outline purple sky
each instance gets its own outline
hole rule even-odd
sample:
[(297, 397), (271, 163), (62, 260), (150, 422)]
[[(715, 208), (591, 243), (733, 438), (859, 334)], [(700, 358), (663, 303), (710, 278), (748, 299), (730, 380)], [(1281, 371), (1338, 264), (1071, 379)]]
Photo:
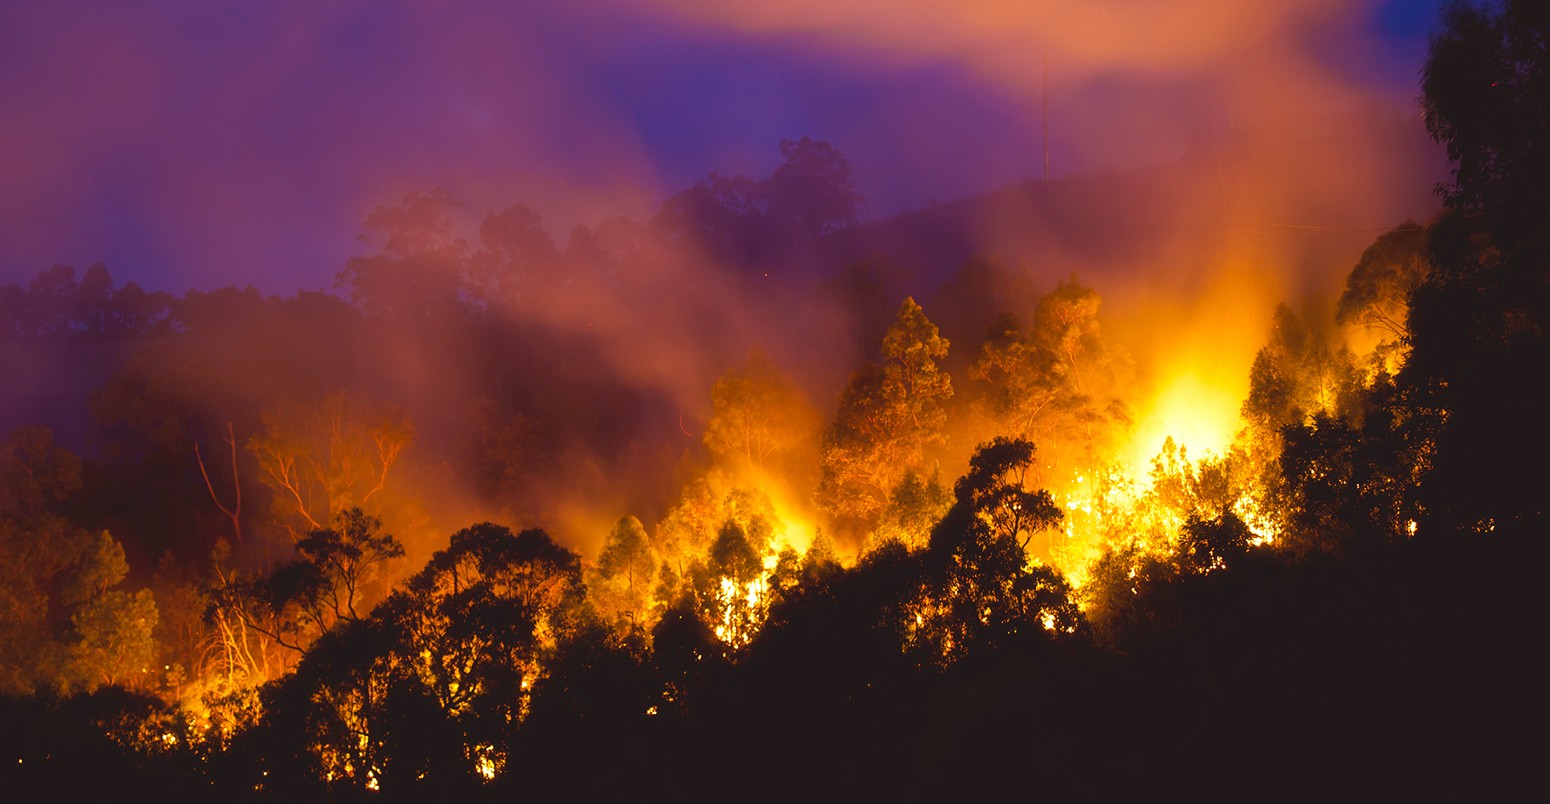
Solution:
[[(131, 3), (12, 0), (0, 6), (0, 282), (25, 282), (47, 265), (105, 262), (117, 279), (172, 291), (251, 283), (270, 293), (330, 287), (344, 260), (368, 248), (356, 240), (368, 211), (416, 189), (446, 188), (476, 215), (520, 201), (537, 208), (562, 246), (571, 228), (621, 214), (645, 221), (664, 197), (713, 170), (763, 177), (778, 161), (778, 140), (808, 135), (832, 142), (853, 160), (873, 217), (1039, 175), (1039, 103), (1028, 78), (1006, 75), (1020, 57), (1035, 71), (1039, 48), (999, 40), (977, 26), (944, 45), (910, 46), (909, 27), (867, 17), (876, 4), (834, 2), (833, 19), (721, 14), (694, 0), (444, 3), (379, 1), (238, 3), (166, 0)], [(1109, 66), (1100, 47), (1068, 47), (1057, 35), (1051, 72), (1056, 175), (1166, 160), (1237, 112), (1216, 90), (1232, 80), (1229, 60), (1183, 66), (1164, 48)], [(1361, 98), (1400, 108), (1410, 103), (1438, 0), (1305, 0), (1317, 13), (1284, 14), (1290, 48), (1353, 91), (1334, 105)], [(1098, 4), (1120, 31), (1137, 0)], [(1193, 14), (1219, 0), (1167, 0)], [(1155, 108), (1173, 109), (1170, 127), (1155, 127)], [(805, 14), (799, 0), (781, 7)]]

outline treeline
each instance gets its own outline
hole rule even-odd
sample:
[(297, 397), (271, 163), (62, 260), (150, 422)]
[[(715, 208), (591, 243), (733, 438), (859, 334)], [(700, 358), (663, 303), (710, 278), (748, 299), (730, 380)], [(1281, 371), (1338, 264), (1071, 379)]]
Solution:
[[(672, 402), (626, 391), (606, 406), (576, 391), (563, 337), (506, 339), (476, 314), (466, 329), (411, 325), (476, 311), (466, 250), (414, 226), (345, 273), (355, 298), (210, 293), (207, 323), (188, 318), (97, 396), (104, 456), (81, 461), (36, 427), (13, 433), (4, 450), (4, 681), (11, 687), (1, 765), (17, 791), (67, 795), (142, 787), (172, 798), (744, 797), (984, 798), (1009, 794), (1113, 798), (1165, 791), (1220, 797), (1507, 795), (1529, 781), (1537, 683), (1538, 576), (1544, 557), (1550, 304), (1544, 55), (1550, 19), (1539, 5), (1509, 2), (1494, 10), (1449, 6), (1423, 78), (1428, 125), (1458, 166), (1440, 219), (1381, 236), (1353, 269), (1336, 316), (1378, 333), (1370, 353), (1342, 348), (1332, 325), (1283, 312), (1252, 369), (1244, 432), (1224, 456), (1159, 455), (1147, 486), (1058, 505), (1041, 454), (1092, 469), (1125, 421), (1123, 361), (1112, 360), (1096, 324), (1096, 293), (1071, 282), (1041, 297), (1026, 324), (1007, 319), (969, 348), (955, 396), (946, 338), (911, 298), (873, 328), (871, 358), (844, 386), (833, 418), (816, 422), (797, 389), (758, 358), (721, 377), (704, 434), (709, 466), (688, 466), (680, 499), (658, 517), (618, 519), (592, 564), (539, 529), (432, 524), (400, 456), (423, 433), (485, 420), (464, 466), (514, 504), (512, 521), (542, 521), (545, 487), (524, 485), (567, 447), (533, 425), (559, 409), (601, 448), (632, 429), (574, 409), (637, 410), (674, 423)], [(397, 360), (437, 332), (442, 357), (467, 353), (491, 400), (440, 419), (368, 404), (383, 376), (345, 353)], [(993, 430), (951, 485), (932, 472), (952, 398), (970, 397)], [(749, 478), (794, 483), (804, 464), (828, 528), (800, 551), (790, 538), (793, 513)], [(1101, 554), (1079, 587), (1050, 564), (1070, 559), (1041, 539), (1072, 525), (1081, 510)], [(176, 533), (153, 606), (125, 586), (127, 555), (158, 552), (157, 532)], [(707, 183), (696, 191), (768, 221), (771, 187)], [(189, 637), (170, 652), (190, 664), (146, 667), (155, 628)], [(855, 540), (857, 561), (840, 563), (828, 534)], [(452, 535), (440, 550), (407, 538), (414, 530)], [(556, 349), (542, 358), (489, 345), (512, 342)], [(274, 385), (312, 394), (275, 402)]]
[(1532, 746), (1509, 726), (1529, 712), (1538, 666), (1531, 628), (1538, 619), (1536, 576), (1544, 550), (1540, 533), (1426, 534), (1356, 550), (1305, 554), (1255, 545), (1234, 517), (1192, 522), (1169, 555), (1094, 584), (1092, 618), (1080, 612), (1060, 574), (1025, 561), (1019, 517), (1054, 519), (1059, 513), (1014, 481), (1032, 454), (1026, 441), (999, 441), (981, 450), (922, 549), (889, 543), (845, 569), (816, 550), (769, 573), (771, 594), (758, 631), (740, 647), (717, 636), (723, 580), (757, 573), (756, 554), (735, 522), (723, 529), (704, 564), (710, 582), (690, 582), (650, 630), (618, 627), (597, 613), (579, 557), (542, 534), (483, 524), (465, 529), (369, 614), (350, 610), (350, 575), (395, 551), (375, 521), (353, 515), (299, 544), (289, 586), (305, 590), (275, 633), (283, 638), (316, 628), (295, 671), (197, 711), (109, 686), (85, 697), (6, 699), (9, 789), (66, 795), (140, 788), (166, 797), (432, 798), (666, 795), (698, 799), (732, 790), (754, 799), (883, 795), (906, 800), (1039, 793), (1097, 798), (1185, 790), (1208, 796), (1506, 794), (1528, 778)]

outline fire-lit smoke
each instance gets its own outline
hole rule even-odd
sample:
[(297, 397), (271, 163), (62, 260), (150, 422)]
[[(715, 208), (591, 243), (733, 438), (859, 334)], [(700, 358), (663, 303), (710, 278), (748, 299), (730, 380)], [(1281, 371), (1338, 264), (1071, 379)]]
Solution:
[(1354, 75), (1350, 67), (1375, 44), (1366, 29), (1376, 3), (1362, 0), (1281, 0), (1249, 4), (1220, 0), (1084, 3), (1040, 2), (911, 2), (790, 0), (752, 5), (678, 0), (662, 0), (654, 5), (670, 18), (821, 53), (826, 58), (880, 74), (911, 69), (925, 63), (955, 65), (1024, 100), (1031, 115), (1047, 90), (1061, 167), (1132, 164), (1176, 157), (1182, 148), (1267, 122), (1308, 122), (1307, 115), (1374, 102), (1405, 102), (1414, 94), (1411, 82), (1396, 87), (1375, 76)]
[[(1394, 87), (1362, 70), (1373, 2), (1184, 0), (1089, 3), (817, 2), (738, 4), (673, 0), (628, 5), (608, 1), (577, 9), (538, 3), (520, 19), (490, 25), (480, 15), (408, 4), (340, 7), (306, 24), (261, 26), (209, 67), (214, 118), (182, 112), (180, 75), (201, 49), (173, 27), (141, 31), (62, 74), (69, 90), (91, 99), (111, 83), (135, 104), (85, 108), (67, 140), (7, 177), (70, 211), (48, 188), (92, 167), (71, 161), (75, 152), (105, 160), (159, 125), (150, 108), (193, 125), (155, 139), (159, 160), (176, 151), (200, 169), (157, 183), (152, 206), (168, 213), (144, 228), (170, 262), (259, 271), (189, 233), (261, 220), (259, 210), (290, 206), (308, 220), (268, 219), (268, 226), (305, 233), (345, 216), (307, 257), (303, 285), (328, 288), (347, 257), (369, 255), (382, 241), (348, 242), (364, 212), (439, 185), (463, 202), (452, 224), (467, 250), (442, 269), (454, 275), (478, 256), (482, 220), (518, 201), (537, 209), (555, 252), (551, 282), (491, 306), (523, 342), (508, 355), (492, 344), (390, 329), (334, 344), (346, 356), (279, 389), (280, 395), (320, 397), (335, 386), (405, 406), (418, 432), (401, 465), (404, 481), (429, 502), (422, 547), (474, 517), (550, 527), (560, 539), (593, 555), (618, 516), (637, 513), (649, 524), (673, 507), (683, 486), (713, 465), (703, 443), (716, 380), (761, 349), (827, 420), (849, 375), (873, 352), (898, 301), (913, 294), (950, 334), (957, 391), (968, 400), (973, 381), (963, 374), (995, 313), (1016, 313), (1027, 326), (1040, 297), (1068, 277), (1098, 291), (1104, 336), (1130, 372), (1122, 398), (1132, 423), (1119, 457), (1138, 479), (1169, 435), (1198, 453), (1225, 448), (1236, 432), (1250, 365), (1282, 300), (1302, 309), (1328, 305), (1363, 245), (1402, 219), (1429, 217), (1436, 163), (1413, 116), (1411, 86)], [(690, 240), (665, 249), (648, 226), (660, 201), (711, 170), (762, 178), (778, 163), (778, 140), (805, 134), (835, 142), (855, 164), (858, 192), (877, 197), (893, 174), (995, 176), (1003, 190), (853, 227), (744, 271)], [(728, 102), (708, 77), (691, 98), (652, 96), (679, 73), (611, 54), (663, 49), (641, 37), (666, 33), (694, 47), (751, 48), (774, 64), (804, 68), (789, 95), (770, 99), (769, 142), (729, 135), (689, 154), (662, 149), (660, 120), (678, 104), (748, 125), (749, 104)], [(530, 412), (489, 422), (481, 433), (503, 445), (522, 489), (468, 490), (466, 420), (491, 393), (482, 378), (503, 360), (533, 363), (491, 402)], [(946, 149), (932, 131), (987, 127), (920, 108), (909, 89), (939, 73), (994, 100), (1011, 133)], [(1016, 292), (953, 306), (930, 301), (974, 254), (995, 255)], [(818, 92), (812, 64), (846, 86), (882, 86), (875, 112), (802, 109), (791, 97)], [(812, 522), (813, 469), (738, 480), (763, 486), (787, 520)], [(939, 456), (949, 486), (988, 429), (961, 424)], [(575, 224), (623, 255), (600, 268), (573, 253)], [(320, 186), (298, 207), (281, 177), (294, 165), (319, 166)], [(262, 407), (269, 380), (222, 367), (215, 375)], [(44, 90), (6, 101), (12, 120), (31, 120), (52, 101)], [(835, 279), (859, 261), (877, 265), (875, 283), (851, 293)], [(282, 113), (296, 148), (276, 151), (268, 112)], [(874, 210), (914, 209), (923, 198), (873, 197)], [(629, 91), (593, 86), (591, 69), (611, 80), (627, 73)], [(425, 131), (388, 124), (402, 105)], [(0, 143), (43, 141), (37, 134), (6, 132)], [(210, 372), (189, 371), (189, 388), (212, 384)], [(211, 181), (214, 166), (253, 181)], [(167, 275), (171, 283), (203, 282), (192, 273)], [(39, 78), (64, 57), (39, 58)], [(954, 422), (970, 421), (967, 401), (953, 410)], [(340, 50), (360, 53), (360, 63), (340, 64)], [(93, 26), (88, 43), (114, 38)], [(217, 147), (233, 141), (247, 159)]]
[[(161, 325), (87, 332), (89, 315), (22, 334), (0, 363), (18, 377), (49, 376), (20, 401), (0, 398), (0, 422), (88, 397), (96, 421), (58, 439), (101, 449), (51, 497), (101, 495), (82, 509), (111, 528), (73, 548), (124, 576), (161, 558), (154, 584), (166, 621), (203, 641), (161, 650), (203, 656), (156, 683), (189, 700), (282, 677), (329, 629), (385, 610), (453, 619), (464, 566), (516, 578), (469, 588), (549, 611), (535, 622), (506, 725), (521, 723), (565, 617), (593, 618), (635, 641), (699, 623), (733, 662), (797, 590), (855, 566), (1006, 575), (1048, 599), (1024, 613), (1052, 633), (1076, 634), (1079, 610), (1150, 565), (1181, 559), (1203, 574), (1227, 566), (1212, 539), (1242, 550), (1297, 538), (1281, 463), (1302, 424), (1344, 414), (1339, 396), (1406, 358), (1401, 347), (1363, 363), (1377, 336), (1335, 326), (1336, 295), (1365, 246), (1404, 220), (1431, 218), (1440, 163), (1407, 96), (1354, 66), (1373, 2), (1201, 0), (993, 3), (786, 0), (740, 5), (697, 0), (600, 1), (582, 8), (533, 3), (531, 31), (414, 3), (348, 6), (276, 36), (266, 61), (219, 64), (211, 83), (243, 89), (216, 104), (235, 141), (260, 153), (233, 175), (332, 160), (314, 208), (350, 209), (348, 253), (306, 253), (305, 283), (331, 291), (265, 298), (250, 287), (166, 298)], [(880, 84), (874, 120), (862, 106), (811, 118), (778, 101), (770, 142), (729, 139), (665, 154), (645, 100), (623, 97), (675, 72), (650, 70), (615, 88), (627, 55), (635, 26), (703, 46), (754, 50), (775, 65), (823, 65), (850, 85)], [(213, 261), (220, 249), (188, 232), (289, 198), (283, 178), (251, 183), (251, 197), (227, 201), (196, 169), (155, 190), (167, 256)], [(893, 616), (934, 661), (949, 662), (990, 614), (961, 579), (920, 585)], [(963, 125), (908, 97), (915, 79), (982, 92), (1013, 125), (992, 150), (936, 148)], [(124, 77), (131, 98), (170, 109), (169, 64), (135, 46), (102, 57), (144, 64)], [(248, 110), (296, 102), (306, 155), (274, 152)], [(955, 176), (957, 200), (873, 198), (899, 177)], [(433, 128), (423, 145), (399, 128), (365, 132), (399, 96)], [(323, 745), (323, 774), (378, 786), (370, 761)], [(51, 151), (36, 168), (3, 169), (29, 191), (82, 167)], [(429, 678), (457, 657), (429, 638), (395, 660)], [(506, 750), (471, 742), (464, 758), (486, 781), (506, 772)], [(379, 54), (402, 47), (385, 73), (338, 67), (336, 48)], [(0, 302), (87, 298), (86, 291), (49, 295), (43, 277), (30, 288), (0, 286)], [(285, 597), (293, 573), (323, 567), (330, 552), (356, 557)], [(11, 452), (43, 466), (53, 453), (40, 430)], [(68, 138), (92, 154), (113, 152), (117, 134)], [(702, 74), (690, 101), (730, 103)], [(0, 102), (0, 112), (46, 107), (47, 94)], [(65, 84), (95, 84), (102, 66), (87, 65)], [(223, 163), (222, 151), (190, 149), (194, 164)], [(1413, 511), (1395, 509), (1393, 526), (1414, 535)], [(14, 509), (46, 510), (41, 486)], [(49, 375), (69, 355), (73, 383)], [(17, 208), (0, 188), (0, 214)]]

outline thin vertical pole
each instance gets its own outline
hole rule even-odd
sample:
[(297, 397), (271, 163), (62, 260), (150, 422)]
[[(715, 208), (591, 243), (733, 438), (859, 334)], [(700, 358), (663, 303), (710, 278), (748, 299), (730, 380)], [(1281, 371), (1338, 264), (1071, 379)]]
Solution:
[(1048, 73), (1048, 50), (1047, 46), (1043, 49), (1042, 64), (1042, 113), (1044, 180), (1049, 182), (1050, 176), (1049, 137), (1049, 113), (1048, 102), (1049, 96)]

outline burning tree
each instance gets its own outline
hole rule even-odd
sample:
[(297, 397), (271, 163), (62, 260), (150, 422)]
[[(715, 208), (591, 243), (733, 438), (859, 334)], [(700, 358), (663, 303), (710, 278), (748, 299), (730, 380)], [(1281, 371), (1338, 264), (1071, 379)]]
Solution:
[(271, 717), (302, 731), (290, 737), (301, 744), (312, 776), (357, 789), (411, 789), (420, 782), (445, 786), (488, 779), (500, 772), (512, 754), (514, 733), (528, 713), (533, 688), (561, 637), (573, 630), (581, 611), (583, 585), (579, 558), (535, 529), (518, 534), (487, 522), (455, 533), (447, 549), (436, 553), (424, 569), (365, 618), (349, 621), (318, 641), (291, 676), (271, 693)]
[(653, 547), (644, 527), (637, 518), (630, 516), (619, 519), (608, 535), (596, 566), (589, 575), (588, 593), (606, 619), (630, 629), (640, 628), (648, 630), (653, 620), (655, 583), (661, 561)]
[(1046, 471), (1063, 458), (1077, 474), (1093, 472), (1112, 455), (1130, 423), (1128, 411), (1117, 393), (1122, 361), (1104, 344), (1097, 316), (1101, 301), (1095, 290), (1071, 281), (1062, 283), (1039, 300), (1031, 328), (1023, 333), (1014, 318), (1006, 317), (994, 327), (977, 360), (970, 366), (970, 375), (985, 384), (983, 401), (1004, 434), (1035, 440), (1048, 455)]
[[(334, 527), (315, 530), (294, 545), (295, 559), (264, 575), (249, 578), (217, 561), (215, 582), (211, 588), (207, 619), (216, 627), (225, 657), (224, 668), (230, 684), (262, 682), (272, 675), (272, 663), (284, 667), (289, 660), (309, 652), (314, 642), (341, 624), (360, 621), (385, 588), (382, 566), (405, 555), (400, 541), (381, 530), (381, 520), (353, 507), (338, 514)], [(288, 656), (272, 656), (275, 647), (291, 652)]]
[(755, 352), (741, 369), (726, 374), (717, 380), (712, 391), (712, 414), (703, 435), (704, 442), (717, 462), (739, 473), (763, 473), (767, 463), (775, 463), (808, 442), (816, 428), (816, 415), (802, 396), (762, 353)]
[(841, 396), (835, 419), (824, 434), (821, 449), (821, 477), (816, 498), (822, 508), (837, 521), (848, 522), (865, 532), (872, 529), (895, 487), (911, 469), (922, 469), (928, 448), (946, 443), (946, 413), (942, 406), (953, 394), (950, 376), (938, 366), (946, 356), (949, 345), (911, 297), (906, 299), (882, 342), (882, 365), (870, 364), (854, 375)]
[(325, 525), (350, 508), (371, 506), (372, 510), (381, 511), (381, 498), (396, 463), (415, 435), (407, 417), (391, 409), (374, 409), (360, 404), (342, 392), (334, 392), (320, 399), (286, 401), (274, 405), (262, 414), (263, 429), (249, 440), (248, 448), (259, 460), (262, 482), (273, 492), (275, 511), (298, 542), (306, 533), (325, 529)]

